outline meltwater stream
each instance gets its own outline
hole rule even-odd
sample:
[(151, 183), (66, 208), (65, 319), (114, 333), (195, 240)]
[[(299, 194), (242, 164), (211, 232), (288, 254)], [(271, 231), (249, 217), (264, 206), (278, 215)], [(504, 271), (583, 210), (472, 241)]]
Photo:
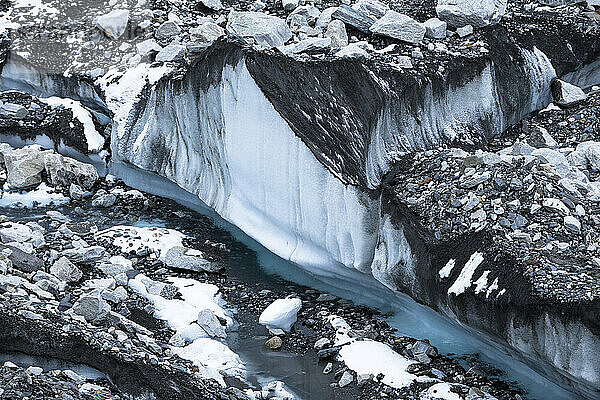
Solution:
[[(397, 330), (399, 334), (417, 338), (427, 338), (443, 353), (459, 355), (478, 354), (481, 361), (486, 362), (504, 371), (503, 379), (518, 382), (519, 386), (526, 390), (528, 398), (561, 400), (578, 399), (576, 395), (544, 377), (520, 360), (520, 356), (510, 353), (506, 348), (479, 334), (471, 331), (442, 316), (431, 309), (417, 303), (405, 295), (389, 290), (369, 276), (346, 268), (338, 268), (325, 275), (316, 276), (275, 255), (249, 237), (236, 227), (228, 223), (207, 207), (195, 196), (185, 191), (175, 184), (154, 174), (124, 164), (113, 162), (109, 168), (110, 173), (124, 180), (126, 184), (143, 191), (175, 200), (178, 203), (210, 218), (215, 225), (227, 231), (237, 240), (255, 252), (257, 256), (258, 265), (240, 265), (229, 272), (245, 279), (269, 279), (267, 275), (276, 275), (297, 284), (314, 288), (378, 310), (383, 313), (393, 313), (386, 321)], [(297, 371), (302, 368), (301, 363), (292, 363)], [(250, 357), (251, 351), (245, 351), (240, 355)], [(260, 364), (264, 364), (266, 358), (260, 357)], [(257, 368), (269, 368), (264, 365)], [(277, 361), (270, 359), (270, 364)]]

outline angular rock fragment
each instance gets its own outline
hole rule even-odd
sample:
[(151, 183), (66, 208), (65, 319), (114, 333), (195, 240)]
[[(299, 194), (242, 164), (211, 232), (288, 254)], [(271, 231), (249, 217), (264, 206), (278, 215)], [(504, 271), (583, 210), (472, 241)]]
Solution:
[(426, 30), (426, 37), (434, 39), (442, 39), (446, 37), (447, 23), (437, 18), (431, 18), (424, 23)]
[(280, 18), (260, 12), (247, 12), (231, 11), (228, 16), (227, 31), (245, 38), (253, 38), (258, 45), (269, 48), (281, 46), (291, 38), (292, 34), (286, 22)]
[(551, 89), (552, 93), (555, 103), (561, 106), (566, 107), (571, 107), (576, 105), (586, 100), (588, 95), (580, 88), (567, 82), (563, 81), (559, 79), (554, 79), (551, 85)]
[(42, 151), (33, 147), (16, 149), (4, 154), (4, 159), (7, 172), (7, 181), (9, 186), (14, 189), (19, 189), (34, 186), (42, 182), (41, 174), (44, 168), (44, 155), (50, 151)]
[(362, 12), (371, 16), (377, 19), (382, 17), (390, 10), (389, 6), (377, 0), (360, 0), (351, 7), (356, 10)]
[(118, 9), (120, 10), (114, 10), (104, 15), (98, 17), (96, 22), (96, 26), (112, 39), (117, 40), (125, 33), (129, 19), (129, 10)]
[(156, 40), (166, 40), (178, 35), (181, 31), (181, 29), (177, 23), (173, 21), (166, 21), (156, 30), (155, 35)]
[(182, 60), (184, 57), (186, 49), (185, 46), (172, 44), (174, 45), (169, 45), (163, 48), (156, 56), (155, 60), (159, 62), (169, 62)]
[(82, 277), (82, 271), (68, 260), (67, 258), (63, 256), (56, 261), (50, 268), (50, 273), (58, 278), (62, 281), (67, 282), (75, 282), (79, 281)]
[(328, 24), (325, 36), (331, 39), (331, 48), (340, 48), (344, 47), (348, 45), (348, 36), (346, 31), (345, 24), (339, 20), (333, 20)]
[(426, 30), (423, 24), (420, 23), (408, 16), (394, 11), (388, 11), (382, 18), (378, 20), (370, 27), (370, 31), (373, 33), (394, 38), (408, 43), (417, 44), (423, 40)]
[(80, 162), (68, 157), (53, 153), (49, 153), (44, 156), (44, 168), (49, 178), (50, 183), (54, 185), (69, 188), (72, 183), (76, 184), (88, 190), (93, 186), (98, 179), (98, 174), (93, 165)]
[(198, 251), (179, 246), (175, 246), (168, 250), (165, 256), (164, 261), (167, 266), (177, 269), (181, 269), (198, 272), (217, 272), (223, 268), (218, 263), (207, 260), (202, 257), (202, 253)]
[(343, 4), (332, 14), (333, 19), (338, 19), (350, 26), (362, 32), (366, 33), (370, 33), (370, 30), (369, 30), (376, 20), (365, 13)]
[(216, 40), (221, 37), (225, 35), (225, 30), (220, 26), (212, 22), (207, 22), (197, 27), (190, 29), (190, 34), (194, 37), (203, 42), (210, 42)]
[(475, 27), (481, 27), (498, 23), (505, 13), (507, 5), (507, 0), (438, 0), (436, 10), (439, 19), (446, 22), (453, 27), (462, 27), (468, 25)]

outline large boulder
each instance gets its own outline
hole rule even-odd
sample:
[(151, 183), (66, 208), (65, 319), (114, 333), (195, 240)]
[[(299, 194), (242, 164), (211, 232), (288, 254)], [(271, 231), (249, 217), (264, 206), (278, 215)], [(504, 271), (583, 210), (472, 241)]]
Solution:
[(65, 257), (63, 256), (56, 261), (50, 268), (50, 273), (62, 281), (67, 282), (76, 282), (80, 280), (83, 275), (81, 270), (73, 264)]
[(348, 37), (344, 23), (339, 20), (332, 20), (328, 25), (325, 34), (325, 36), (331, 39), (331, 48), (341, 48), (347, 46), (349, 42)]
[(114, 10), (104, 15), (99, 16), (96, 21), (96, 26), (101, 30), (109, 37), (115, 40), (119, 39), (125, 32), (126, 30), (129, 19), (129, 10), (118, 9), (120, 10)]
[(332, 18), (340, 20), (353, 28), (365, 33), (369, 33), (370, 27), (374, 24), (376, 20), (366, 13), (360, 10), (355, 9), (349, 6), (341, 4), (335, 11), (332, 15)]
[(203, 257), (202, 253), (196, 250), (187, 248), (180, 246), (175, 246), (170, 249), (167, 252), (164, 259), (165, 264), (170, 268), (186, 270), (197, 272), (215, 272), (223, 268), (218, 263), (207, 260)]
[(436, 10), (438, 17), (453, 27), (462, 27), (468, 25), (475, 27), (481, 27), (498, 23), (505, 13), (507, 5), (507, 0), (438, 0)]
[(49, 153), (44, 156), (44, 167), (48, 176), (50, 183), (54, 185), (69, 188), (72, 182), (86, 189), (90, 190), (98, 178), (97, 172), (93, 165), (80, 162), (76, 160), (53, 153)]
[(564, 107), (571, 107), (576, 105), (586, 100), (588, 95), (579, 87), (559, 79), (555, 79), (552, 81), (551, 88), (552, 93), (555, 103)]
[(231, 11), (228, 16), (227, 31), (245, 38), (252, 38), (260, 46), (269, 48), (281, 46), (293, 36), (287, 24), (283, 19), (260, 12), (247, 12)]
[(259, 318), (259, 323), (265, 326), (270, 330), (281, 329), (287, 332), (289, 332), (297, 319), (297, 314), (302, 305), (302, 301), (297, 298), (288, 298), (284, 299), (277, 299), (266, 308), (261, 314)]
[(370, 27), (370, 31), (373, 33), (394, 38), (405, 42), (415, 44), (419, 43), (423, 40), (426, 30), (425, 26), (408, 16), (394, 11), (388, 11), (382, 18), (378, 20)]
[(49, 154), (51, 151), (41, 151), (35, 147), (28, 147), (10, 151), (4, 154), (4, 159), (7, 172), (7, 181), (9, 186), (14, 189), (18, 189), (25, 188), (37, 185), (42, 182), (42, 172), (44, 169), (44, 155)]
[(44, 269), (44, 262), (39, 258), (31, 254), (29, 254), (13, 246), (9, 245), (8, 246), (0, 245), (0, 251), (8, 251), (8, 258), (11, 262), (13, 267), (14, 268), (20, 271), (28, 273), (33, 272)]

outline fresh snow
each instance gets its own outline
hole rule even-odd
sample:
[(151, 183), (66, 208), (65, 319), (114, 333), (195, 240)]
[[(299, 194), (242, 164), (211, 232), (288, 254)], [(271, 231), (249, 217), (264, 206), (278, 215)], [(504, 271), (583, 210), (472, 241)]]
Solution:
[(40, 100), (52, 106), (62, 106), (72, 111), (74, 117), (80, 121), (83, 124), (86, 140), (88, 147), (88, 151), (95, 153), (101, 151), (105, 142), (104, 138), (96, 129), (90, 112), (82, 106), (80, 102), (68, 98), (52, 97), (47, 98), (40, 98)]
[(33, 190), (27, 191), (21, 191), (17, 192), (13, 191), (0, 191), (0, 207), (23, 207), (27, 208), (40, 207), (44, 207), (51, 204), (58, 205), (68, 203), (70, 199), (59, 192), (55, 192), (53, 188), (42, 182), (38, 187)]
[(455, 393), (450, 390), (453, 387), (449, 384), (444, 382), (435, 384), (426, 390), (421, 393), (421, 400), (462, 400), (461, 396), (457, 393)]
[(408, 386), (418, 377), (407, 372), (408, 366), (415, 363), (397, 353), (384, 343), (368, 340), (353, 342), (342, 347), (339, 353), (347, 367), (359, 374), (372, 374), (376, 376), (380, 373), (384, 375), (382, 382), (385, 384), (395, 388), (400, 388)]
[(183, 246), (182, 240), (187, 236), (182, 233), (172, 229), (153, 227), (139, 227), (118, 225), (97, 233), (99, 237), (111, 237), (113, 240), (113, 245), (120, 247), (123, 253), (140, 250), (144, 248), (148, 248), (159, 254), (162, 260), (170, 248), (177, 246)]
[(459, 295), (465, 292), (466, 289), (470, 287), (472, 283), (471, 281), (474, 273), (478, 266), (482, 263), (484, 259), (482, 253), (478, 252), (475, 252), (466, 263), (455, 282), (453, 284), (448, 290), (448, 295), (452, 294)]
[(442, 279), (446, 278), (451, 275), (450, 274), (455, 265), (455, 261), (454, 259), (450, 259), (443, 268), (439, 271), (439, 275)]
[(287, 332), (289, 332), (292, 326), (297, 321), (297, 313), (300, 309), (302, 305), (302, 301), (297, 298), (290, 298), (288, 299), (277, 299), (263, 311), (259, 318), (259, 323), (266, 326), (269, 329), (282, 329)]

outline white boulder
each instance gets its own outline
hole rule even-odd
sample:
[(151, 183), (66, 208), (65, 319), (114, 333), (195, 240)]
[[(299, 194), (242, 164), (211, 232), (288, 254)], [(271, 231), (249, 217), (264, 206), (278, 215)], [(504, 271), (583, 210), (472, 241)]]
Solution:
[(119, 9), (118, 10), (114, 10), (104, 15), (98, 17), (96, 21), (96, 26), (106, 34), (109, 38), (116, 40), (120, 38), (125, 32), (129, 19), (129, 10)]
[(561, 106), (568, 107), (573, 106), (587, 99), (587, 94), (579, 87), (559, 79), (555, 79), (551, 85), (552, 93), (555, 103)]
[(438, 0), (436, 10), (439, 19), (444, 21), (453, 27), (462, 27), (466, 25), (471, 25), (474, 27), (481, 27), (498, 23), (505, 13), (507, 5), (507, 0)]
[(426, 30), (425, 26), (408, 16), (394, 11), (388, 11), (383, 17), (375, 22), (370, 28), (370, 32), (377, 34), (394, 38), (408, 43), (417, 44), (423, 40)]
[(281, 46), (293, 36), (287, 24), (283, 19), (260, 12), (247, 12), (231, 11), (228, 16), (227, 31), (233, 34), (236, 34), (244, 38), (253, 38), (258, 45), (269, 48)]
[(446, 37), (447, 23), (437, 18), (431, 18), (424, 23), (426, 30), (426, 37), (434, 39), (442, 39)]
[(269, 329), (281, 329), (287, 332), (289, 332), (292, 326), (297, 320), (297, 314), (302, 305), (302, 301), (297, 298), (287, 298), (285, 299), (280, 299), (276, 300), (265, 309), (259, 318), (259, 323), (265, 326)]

